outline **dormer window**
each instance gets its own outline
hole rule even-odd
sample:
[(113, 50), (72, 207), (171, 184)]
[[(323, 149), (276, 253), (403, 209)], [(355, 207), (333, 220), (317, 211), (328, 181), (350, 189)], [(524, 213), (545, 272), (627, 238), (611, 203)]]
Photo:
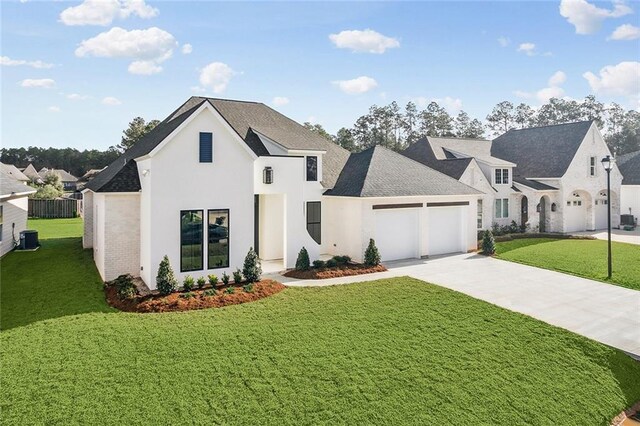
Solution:
[(509, 184), (509, 169), (496, 169), (495, 172), (495, 184)]
[(306, 156), (306, 181), (318, 181), (318, 160), (317, 156)]

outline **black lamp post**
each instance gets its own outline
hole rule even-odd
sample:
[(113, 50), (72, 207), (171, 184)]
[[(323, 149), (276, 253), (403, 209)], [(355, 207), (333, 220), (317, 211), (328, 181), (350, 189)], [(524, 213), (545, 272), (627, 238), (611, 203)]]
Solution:
[(613, 159), (608, 155), (601, 160), (602, 163), (607, 173), (607, 214), (608, 248), (608, 278), (610, 279), (612, 275), (612, 263), (611, 240), (611, 210), (610, 187), (610, 173), (613, 166)]

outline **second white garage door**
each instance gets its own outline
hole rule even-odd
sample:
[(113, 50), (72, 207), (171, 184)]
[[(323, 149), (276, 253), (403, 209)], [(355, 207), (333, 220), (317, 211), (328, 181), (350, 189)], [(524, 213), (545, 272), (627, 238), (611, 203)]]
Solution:
[(428, 256), (466, 251), (463, 239), (464, 226), (463, 215), (464, 208), (459, 206), (450, 206), (448, 207), (428, 207), (428, 227), (426, 231), (428, 235)]
[(386, 209), (376, 210), (374, 214), (375, 218), (375, 239), (382, 261), (386, 261), (419, 257), (419, 210), (414, 208), (403, 208), (401, 209)]

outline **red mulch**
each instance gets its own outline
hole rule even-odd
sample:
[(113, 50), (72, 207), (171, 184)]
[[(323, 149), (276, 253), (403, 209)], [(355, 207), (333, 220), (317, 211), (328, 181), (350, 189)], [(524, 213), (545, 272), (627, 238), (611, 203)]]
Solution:
[[(157, 312), (172, 312), (221, 307), (250, 302), (276, 294), (286, 288), (283, 284), (272, 280), (264, 280), (254, 284), (252, 292), (246, 292), (241, 285), (231, 285), (227, 287), (217, 287), (216, 296), (208, 296), (203, 293), (211, 289), (195, 289), (190, 292), (194, 296), (190, 298), (179, 297), (185, 292), (179, 292), (164, 296), (157, 294), (153, 294), (146, 296), (138, 296), (132, 299), (123, 300), (118, 297), (116, 288), (112, 286), (106, 287), (105, 291), (107, 302), (112, 306), (122, 311), (142, 313)], [(229, 287), (234, 289), (234, 294), (228, 294), (224, 291)]]
[(330, 268), (314, 269), (310, 269), (305, 271), (295, 270), (288, 271), (283, 275), (291, 278), (304, 279), (322, 279), (358, 275), (379, 272), (383, 272), (387, 270), (383, 265), (379, 265), (371, 267), (360, 264), (347, 264), (347, 265)]

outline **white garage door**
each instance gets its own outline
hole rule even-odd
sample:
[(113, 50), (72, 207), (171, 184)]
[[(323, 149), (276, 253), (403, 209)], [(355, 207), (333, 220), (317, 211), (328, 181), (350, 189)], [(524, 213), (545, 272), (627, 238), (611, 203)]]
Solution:
[(427, 230), (428, 238), (428, 255), (431, 256), (441, 254), (460, 252), (466, 252), (463, 239), (464, 225), (463, 207), (454, 206), (452, 207), (428, 207), (428, 226)]
[(587, 228), (587, 211), (585, 203), (581, 200), (572, 200), (566, 202), (572, 205), (566, 205), (565, 210), (565, 219), (566, 227), (565, 232), (572, 232), (585, 231)]
[(607, 229), (607, 207), (608, 207), (606, 198), (599, 198), (595, 200), (595, 229)]
[(403, 208), (401, 209), (383, 209), (374, 211), (375, 221), (375, 240), (381, 256), (382, 261), (386, 261), (419, 257), (418, 240), (419, 242), (419, 210), (414, 208)]

